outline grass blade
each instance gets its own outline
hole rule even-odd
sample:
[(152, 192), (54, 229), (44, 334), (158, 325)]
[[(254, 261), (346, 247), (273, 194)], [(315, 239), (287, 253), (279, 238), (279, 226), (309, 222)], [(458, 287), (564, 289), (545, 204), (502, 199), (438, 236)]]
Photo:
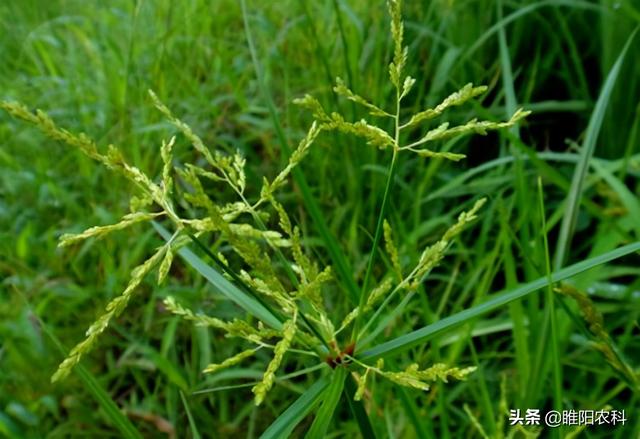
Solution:
[(356, 420), (363, 438), (372, 439), (376, 439), (376, 435), (374, 431), (369, 418), (361, 401), (355, 401), (354, 399), (357, 388), (353, 377), (349, 376), (346, 381), (345, 388), (346, 399), (353, 416)]
[(342, 44), (342, 50), (346, 73), (347, 74), (348, 86), (352, 89), (354, 89), (354, 83), (352, 70), (351, 63), (349, 57), (349, 53), (347, 40), (342, 19), (342, 14), (337, 0), (333, 0), (333, 5), (340, 35), (340, 39)]
[(578, 214), (579, 205), (587, 170), (595, 149), (596, 143), (603, 121), (605, 112), (627, 51), (638, 30), (637, 28), (630, 36), (607, 77), (590, 119), (580, 154), (580, 159), (574, 172), (571, 187), (567, 199), (567, 203), (557, 243), (554, 265), (556, 270), (560, 268), (566, 260)]
[(347, 371), (345, 367), (337, 367), (332, 375), (331, 383), (323, 393), (323, 402), (313, 423), (305, 438), (312, 439), (324, 439), (336, 408), (342, 394), (347, 375)]
[(142, 436), (129, 420), (126, 416), (125, 417), (111, 397), (92, 374), (82, 365), (77, 365), (75, 369), (78, 375), (85, 386), (90, 392), (105, 412), (113, 424), (122, 434), (124, 438), (141, 439)]
[[(104, 411), (111, 422), (118, 430), (122, 435), (123, 438), (130, 439), (142, 439), (142, 435), (130, 421), (121, 411), (115, 402), (90, 371), (81, 364), (78, 364), (74, 369), (85, 387), (98, 403)], [(43, 331), (53, 342), (65, 358), (67, 355), (67, 351), (58, 339), (44, 322), (38, 318), (38, 321)]]
[[(207, 264), (194, 253), (185, 246), (178, 250), (178, 254), (191, 266), (202, 275), (223, 295), (249, 313), (275, 329), (282, 329), (282, 324), (278, 318), (274, 315), (262, 304), (254, 298), (247, 294), (230, 282), (216, 270)], [(161, 225), (154, 222), (153, 225), (157, 232), (166, 240), (171, 238), (170, 233)]]
[[(359, 308), (363, 310), (368, 294), (368, 282), (372, 272), (379, 244), (383, 231), (383, 225), (385, 218), (387, 208), (389, 203), (391, 188), (393, 184), (393, 180), (397, 164), (397, 151), (394, 150), (389, 168), (387, 180), (380, 210), (378, 217), (375, 233), (370, 254), (368, 259), (367, 266), (364, 278), (362, 282), (362, 287), (359, 298)], [(358, 314), (356, 321), (353, 327), (353, 337), (357, 334), (362, 314)]]
[(552, 273), (550, 277), (543, 277), (514, 289), (497, 294), (487, 301), (478, 305), (455, 314), (419, 329), (376, 346), (362, 353), (359, 358), (363, 360), (370, 360), (385, 356), (399, 353), (423, 343), (448, 330), (463, 324), (474, 318), (481, 316), (515, 300), (520, 299), (546, 286), (550, 281), (555, 283), (571, 277), (590, 269), (635, 252), (640, 251), (640, 241), (639, 241), (572, 265), (568, 267)]
[[(636, 195), (629, 189), (621, 179), (617, 178), (614, 174), (599, 163), (595, 161), (591, 165), (595, 171), (609, 186), (616, 194), (619, 198), (622, 204), (632, 218), (640, 219), (640, 201)], [(637, 238), (640, 239), (640, 221), (636, 221), (633, 228)]]
[(325, 388), (329, 385), (329, 377), (325, 376), (318, 380), (308, 389), (271, 424), (260, 437), (260, 439), (279, 439), (289, 437), (295, 427), (319, 402), (324, 393)]
[(530, 4), (519, 8), (509, 15), (499, 20), (479, 37), (464, 53), (458, 61), (460, 63), (471, 58), (471, 56), (497, 32), (508, 24), (518, 19), (531, 13), (537, 9), (548, 6), (567, 6), (572, 8), (598, 11), (604, 8), (589, 2), (577, 0), (544, 0), (539, 2)]
[[(544, 262), (545, 272), (547, 276), (546, 306), (549, 314), (550, 344), (547, 348), (551, 350), (551, 360), (553, 384), (553, 409), (557, 411), (562, 411), (562, 370), (559, 357), (558, 323), (555, 308), (555, 295), (553, 289), (553, 283), (551, 277), (551, 266), (548, 243), (546, 217), (541, 177), (538, 177), (538, 195), (541, 220), (541, 229), (544, 246)], [(552, 430), (552, 437), (559, 438), (563, 437), (563, 427)]]
[(193, 439), (200, 439), (201, 437), (197, 428), (197, 426), (193, 417), (185, 396), (181, 390), (180, 392), (180, 396), (187, 416)]
[[(517, 110), (517, 101), (514, 84), (514, 80), (509, 50), (506, 37), (505, 26), (501, 26), (498, 30), (498, 34), (500, 53), (500, 58), (501, 72), (503, 83), (503, 88), (505, 93), (506, 107), (507, 118)], [(509, 130), (514, 136), (519, 136), (519, 130), (517, 124), (509, 128)], [(499, 18), (502, 19), (502, 2), (499, 0), (498, 5)]]

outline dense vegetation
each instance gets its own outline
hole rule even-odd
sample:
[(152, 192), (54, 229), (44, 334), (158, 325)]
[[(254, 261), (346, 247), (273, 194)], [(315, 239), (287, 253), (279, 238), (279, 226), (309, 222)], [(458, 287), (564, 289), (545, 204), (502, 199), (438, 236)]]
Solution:
[[(65, 380), (50, 383), (59, 363), (128, 284), (132, 271), (166, 242), (148, 221), (106, 236), (58, 248), (59, 237), (98, 225), (115, 224), (130, 211), (131, 180), (0, 111), (0, 434), (9, 437), (258, 437), (277, 419), (298, 436), (321, 433), (313, 419), (329, 422), (329, 436), (455, 437), (638, 437), (640, 273), (640, 63), (640, 37), (632, 33), (640, 23), (640, 8), (632, 1), (442, 1), (406, 2), (403, 8), (404, 42), (409, 52), (404, 72), (417, 80), (402, 101), (404, 119), (436, 105), (469, 83), (488, 86), (435, 121), (402, 135), (407, 146), (446, 121), (455, 127), (474, 118), (499, 123), (523, 108), (533, 113), (511, 126), (479, 136), (452, 136), (428, 145), (434, 153), (392, 155), (343, 130), (323, 130), (260, 220), (277, 230), (280, 204), (301, 232), (303, 252), (322, 267), (330, 266), (334, 277), (321, 288), (324, 311), (308, 318), (329, 317), (336, 329), (359, 300), (358, 295), (419, 264), (425, 251), (447, 238), (446, 252), (407, 293), (394, 296), (380, 315), (390, 325), (369, 335), (369, 348), (350, 347), (346, 330), (328, 361), (292, 351), (284, 355), (271, 390), (257, 407), (251, 392), (275, 354), (264, 348), (225, 370), (203, 375), (204, 368), (246, 350), (246, 342), (189, 321), (189, 311), (226, 320), (248, 316), (185, 259), (176, 256), (163, 284), (149, 274), (129, 303)], [(265, 177), (273, 182), (318, 116), (292, 103), (309, 93), (329, 113), (336, 111), (352, 122), (366, 118), (393, 134), (393, 120), (371, 118), (368, 108), (346, 98), (347, 88), (389, 111), (395, 111), (396, 87), (389, 79), (389, 63), (398, 59), (386, 2), (334, 1), (103, 2), (26, 0), (0, 3), (0, 99), (44, 110), (61, 128), (90, 134), (102, 152), (116, 144), (126, 161), (160, 182), (167, 162), (163, 142), (176, 135), (170, 162), (209, 167), (203, 156), (156, 105), (180, 118), (212, 148), (245, 158), (246, 190), (257, 199)], [(626, 425), (544, 430), (509, 426), (509, 409), (626, 409)], [(424, 369), (443, 362), (453, 378), (444, 383), (437, 374), (428, 391), (399, 385), (410, 376), (390, 375), (414, 363)], [(217, 254), (229, 255), (234, 243), (213, 233), (186, 244), (212, 268)], [(280, 415), (311, 388), (320, 400), (298, 424)], [(234, 191), (213, 185), (204, 188), (213, 200), (230, 201)], [(463, 221), (458, 218), (485, 197), (484, 205)], [(382, 356), (387, 375), (372, 370)], [(229, 266), (243, 267), (243, 262), (231, 256)], [(284, 278), (286, 264), (273, 258)], [(166, 108), (147, 94), (151, 88)], [(382, 234), (381, 210), (388, 225)]]

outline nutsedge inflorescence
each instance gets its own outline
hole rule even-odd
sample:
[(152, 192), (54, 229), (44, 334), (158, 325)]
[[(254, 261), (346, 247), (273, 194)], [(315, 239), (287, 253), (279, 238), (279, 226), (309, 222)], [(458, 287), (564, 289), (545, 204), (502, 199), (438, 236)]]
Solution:
[[(87, 329), (86, 338), (75, 346), (52, 377), (53, 381), (64, 379), (85, 355), (97, 347), (99, 337), (114, 319), (124, 312), (143, 279), (156, 269), (158, 284), (165, 280), (179, 250), (193, 242), (202, 242), (212, 235), (226, 250), (217, 254), (218, 267), (264, 308), (268, 319), (255, 316), (227, 321), (188, 309), (174, 296), (163, 300), (167, 310), (183, 319), (243, 340), (249, 346), (237, 354), (205, 368), (203, 373), (214, 373), (253, 358), (258, 350), (271, 350), (273, 354), (260, 381), (252, 387), (256, 404), (261, 404), (276, 381), (276, 375), (287, 354), (298, 353), (314, 356), (331, 368), (348, 367), (358, 382), (356, 399), (362, 398), (373, 373), (399, 385), (428, 390), (433, 380), (464, 379), (474, 368), (434, 364), (425, 368), (413, 363), (400, 371), (386, 370), (382, 360), (369, 364), (358, 358), (358, 351), (380, 332), (380, 327), (370, 328), (395, 297), (412, 293), (445, 255), (452, 241), (477, 215), (485, 200), (480, 199), (447, 230), (438, 241), (427, 247), (411, 267), (406, 267), (394, 240), (393, 228), (385, 217), (399, 154), (413, 153), (425, 158), (458, 161), (464, 158), (463, 154), (439, 150), (431, 146), (447, 138), (509, 127), (521, 121), (530, 112), (519, 110), (506, 122), (471, 120), (455, 127), (445, 121), (428, 130), (415, 141), (403, 144), (405, 135), (444, 115), (448, 109), (465, 104), (486, 91), (486, 87), (469, 84), (447, 97), (438, 105), (406, 117), (402, 110), (402, 102), (417, 80), (404, 74), (409, 52), (403, 42), (404, 31), (399, 0), (390, 0), (389, 5), (394, 51), (388, 74), (396, 92), (390, 111), (353, 92), (339, 77), (333, 90), (339, 95), (365, 108), (372, 117), (393, 121), (393, 129), (389, 131), (365, 119), (352, 122), (337, 112), (329, 113), (309, 94), (294, 102), (309, 110), (315, 119), (291, 156), (287, 165), (271, 180), (264, 178), (259, 191), (248, 190), (245, 159), (240, 153), (230, 154), (210, 147), (150, 91), (150, 97), (157, 109), (194, 148), (202, 163), (179, 163), (174, 158), (175, 136), (162, 143), (160, 150), (163, 165), (161, 173), (156, 179), (126, 161), (118, 148), (110, 144), (105, 153), (86, 135), (72, 133), (57, 126), (54, 121), (41, 111), (32, 112), (18, 103), (1, 102), (1, 107), (15, 117), (34, 125), (50, 138), (68, 144), (129, 180), (136, 189), (130, 203), (130, 211), (116, 224), (92, 227), (78, 234), (64, 234), (60, 239), (60, 246), (73, 245), (85, 239), (99, 237), (145, 222), (163, 221), (173, 229), (171, 237), (134, 270), (124, 291), (107, 305), (104, 313)], [(364, 278), (360, 279), (361, 291), (359, 303), (337, 321), (326, 308), (324, 296), (339, 289), (330, 266), (322, 266), (309, 255), (301, 229), (294, 224), (277, 194), (286, 184), (293, 169), (303, 161), (322, 132), (333, 130), (363, 138), (370, 145), (392, 153), (386, 188)], [(374, 279), (372, 273), (381, 240), (391, 263), (391, 270), (380, 279)], [(235, 200), (225, 202), (210, 194), (210, 186), (223, 187), (234, 195)], [(342, 347), (338, 337), (350, 328), (352, 332)]]

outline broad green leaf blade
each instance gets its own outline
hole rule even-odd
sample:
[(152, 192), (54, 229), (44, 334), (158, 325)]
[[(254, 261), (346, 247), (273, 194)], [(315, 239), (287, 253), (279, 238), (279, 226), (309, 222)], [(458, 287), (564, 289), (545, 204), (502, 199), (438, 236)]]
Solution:
[[(249, 313), (275, 329), (282, 329), (282, 323), (263, 305), (255, 299), (247, 294), (230, 282), (216, 270), (207, 264), (194, 253), (186, 247), (183, 247), (178, 250), (178, 254), (191, 266), (202, 275), (223, 295)], [(160, 224), (153, 222), (153, 226), (160, 235), (166, 240), (171, 239), (171, 234)]]
[(561, 268), (567, 257), (577, 218), (584, 182), (602, 124), (605, 112), (627, 51), (638, 30), (637, 28), (629, 38), (608, 75), (589, 121), (584, 141), (580, 153), (580, 160), (577, 165), (574, 172), (570, 190), (567, 196), (567, 203), (558, 238), (554, 264), (555, 269)]
[(260, 439), (279, 439), (289, 437), (291, 433), (298, 423), (319, 403), (320, 399), (323, 395), (323, 392), (329, 383), (329, 376), (324, 376), (316, 382), (306, 391), (274, 421), (260, 437)]
[[(545, 276), (515, 289), (496, 294), (488, 301), (450, 316), (412, 332), (383, 343), (362, 353), (359, 358), (363, 360), (370, 360), (399, 353), (423, 343), (444, 332), (494, 310), (513, 301), (520, 299), (548, 285), (550, 279)], [(592, 268), (635, 252), (640, 251), (640, 241), (638, 241), (590, 259), (572, 265), (568, 267), (552, 273), (550, 277), (551, 282), (557, 282), (567, 279)]]
[(338, 367), (332, 374), (330, 384), (323, 393), (323, 402), (310, 429), (304, 438), (311, 439), (323, 439), (325, 436), (342, 393), (347, 375), (347, 371), (345, 367)]

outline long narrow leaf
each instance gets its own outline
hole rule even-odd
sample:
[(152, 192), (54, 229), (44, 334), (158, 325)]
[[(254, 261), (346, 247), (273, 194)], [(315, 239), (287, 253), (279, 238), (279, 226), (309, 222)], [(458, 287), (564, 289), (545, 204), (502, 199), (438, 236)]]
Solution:
[(120, 431), (124, 438), (131, 439), (141, 439), (142, 436), (129, 420), (120, 410), (111, 397), (92, 374), (82, 365), (77, 365), (75, 369), (77, 373), (84, 385), (98, 402), (116, 428)]
[[(103, 410), (110, 421), (119, 431), (123, 438), (130, 439), (142, 439), (142, 435), (125, 415), (121, 411), (118, 406), (92, 373), (81, 364), (78, 364), (74, 369), (85, 387), (98, 403)], [(68, 353), (46, 323), (39, 319), (40, 326), (45, 334), (50, 338), (61, 353), (66, 357)]]
[(610, 187), (616, 194), (627, 211), (631, 218), (637, 219), (633, 225), (633, 229), (637, 237), (640, 239), (640, 201), (636, 195), (618, 178), (609, 170), (599, 163), (594, 161), (591, 165), (595, 171)]
[[(183, 247), (178, 250), (178, 254), (191, 266), (202, 275), (223, 295), (249, 313), (275, 329), (282, 329), (282, 323), (263, 305), (255, 299), (247, 294), (230, 282), (212, 267), (208, 265), (194, 253), (186, 247)], [(171, 239), (171, 234), (161, 225), (154, 222), (153, 225), (157, 232), (166, 240)]]
[(357, 390), (357, 387), (353, 376), (349, 376), (346, 381), (344, 390), (348, 405), (353, 416), (356, 420), (363, 438), (372, 439), (376, 439), (376, 435), (372, 425), (362, 402), (363, 401), (355, 401), (354, 397)]
[(343, 367), (338, 367), (333, 373), (330, 385), (326, 389), (323, 394), (323, 402), (311, 427), (305, 437), (309, 439), (323, 439), (330, 424), (344, 388), (345, 380), (347, 376), (347, 370)]
[(597, 11), (603, 9), (602, 6), (585, 1), (573, 0), (544, 0), (539, 2), (533, 3), (519, 8), (509, 15), (501, 19), (483, 33), (464, 53), (458, 60), (458, 65), (463, 62), (471, 58), (471, 56), (497, 32), (508, 24), (529, 14), (540, 8), (550, 6), (566, 6), (577, 9), (593, 10)]
[(325, 376), (316, 382), (308, 389), (271, 424), (260, 437), (260, 439), (279, 439), (289, 437), (291, 433), (296, 426), (318, 404), (323, 394), (324, 389), (329, 385), (329, 377)]
[[(490, 300), (455, 314), (419, 329), (376, 346), (362, 353), (359, 358), (365, 360), (370, 360), (385, 356), (397, 354), (429, 340), (439, 334), (463, 324), (475, 318), (488, 313), (515, 300), (520, 299), (546, 286), (550, 279), (546, 276), (517, 288), (494, 295)], [(587, 270), (635, 252), (640, 251), (640, 241), (622, 247), (590, 259), (575, 264), (551, 274), (550, 280), (555, 283), (572, 277)]]
[(191, 411), (184, 393), (180, 390), (180, 395), (189, 423), (189, 425), (193, 439), (201, 439), (201, 437), (194, 419), (192, 415)]
[(584, 182), (602, 124), (604, 115), (626, 54), (633, 39), (637, 33), (637, 29), (630, 36), (607, 77), (590, 119), (580, 154), (580, 159), (574, 172), (570, 190), (567, 196), (567, 204), (558, 238), (554, 264), (554, 269), (559, 269), (564, 264), (571, 241), (578, 213)]

